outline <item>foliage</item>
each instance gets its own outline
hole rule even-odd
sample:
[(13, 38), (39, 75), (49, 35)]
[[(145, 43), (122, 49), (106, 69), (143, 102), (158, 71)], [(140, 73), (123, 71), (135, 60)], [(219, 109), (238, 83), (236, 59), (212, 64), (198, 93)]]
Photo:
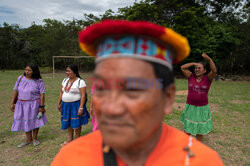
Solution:
[[(174, 0), (170, 1), (162, 0), (142, 0), (140, 1), (135, 1), (133, 5), (121, 8), (116, 13), (110, 9), (106, 11), (103, 15), (97, 16), (91, 14), (84, 14), (82, 19), (62, 22), (57, 20), (45, 19), (43, 25), (36, 25), (34, 22), (30, 27), (22, 29), (17, 25), (9, 25), (5, 23), (0, 28), (0, 56), (1, 60), (0, 65), (0, 69), (14, 69), (21, 68), (30, 61), (36, 63), (40, 66), (52, 66), (52, 56), (67, 56), (86, 55), (80, 51), (78, 44), (78, 31), (96, 22), (106, 19), (115, 19), (138, 20), (150, 21), (171, 28), (180, 33), (188, 38), (191, 48), (191, 54), (183, 63), (202, 60), (201, 54), (204, 50), (208, 55), (212, 57), (218, 67), (219, 74), (245, 74), (250, 73), (250, 69), (249, 65), (250, 60), (249, 35), (249, 24), (250, 3), (247, 1), (234, 0), (236, 1), (224, 0)], [(174, 67), (179, 71), (179, 65)]]
[[(126, 7), (119, 10), (119, 17), (130, 20), (143, 20), (155, 22), (155, 23), (172, 28), (176, 31), (188, 38), (191, 48), (191, 54), (183, 63), (194, 61), (200, 61), (203, 59), (201, 55), (203, 51), (213, 58), (218, 67), (220, 74), (233, 74), (238, 73), (243, 74), (250, 73), (249, 66), (245, 63), (249, 63), (249, 57), (250, 51), (248, 42), (248, 38), (243, 37), (248, 34), (249, 36), (249, 29), (246, 22), (242, 21), (249, 16), (249, 4), (239, 1), (215, 0), (211, 1), (205, 0), (190, 0), (186, 1), (178, 0), (169, 1), (161, 0), (145, 0), (135, 4), (131, 7)], [(174, 67), (179, 71), (180, 64)], [(242, 47), (245, 48), (243, 52)], [(241, 52), (236, 50), (242, 50)]]

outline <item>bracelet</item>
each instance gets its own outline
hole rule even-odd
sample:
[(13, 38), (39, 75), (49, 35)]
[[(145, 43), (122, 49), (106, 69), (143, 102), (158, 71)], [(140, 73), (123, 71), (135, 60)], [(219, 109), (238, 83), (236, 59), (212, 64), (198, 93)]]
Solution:
[(81, 110), (83, 110), (83, 108), (78, 108)]
[(46, 106), (44, 105), (39, 105), (39, 108), (44, 108)]

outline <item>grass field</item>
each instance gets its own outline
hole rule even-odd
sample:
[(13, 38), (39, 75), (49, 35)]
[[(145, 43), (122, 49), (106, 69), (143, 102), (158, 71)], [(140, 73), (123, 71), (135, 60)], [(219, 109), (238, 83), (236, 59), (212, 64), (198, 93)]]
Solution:
[[(19, 149), (16, 146), (26, 139), (24, 132), (12, 132), (10, 131), (13, 119), (13, 114), (9, 109), (12, 92), (13, 87), (16, 81), (17, 77), (23, 73), (23, 71), (0, 71), (0, 140), (0, 165), (6, 166), (11, 165), (19, 166), (20, 165), (49, 165), (54, 157), (61, 147), (60, 144), (67, 139), (67, 132), (60, 129), (60, 114), (56, 107), (60, 84), (65, 77), (64, 73), (57, 74), (53, 80), (52, 78), (52, 74), (42, 74), (47, 89), (46, 96), (46, 113), (49, 123), (40, 129), (39, 138), (42, 144), (36, 148), (32, 145)], [(226, 82), (213, 82), (209, 94), (210, 106), (213, 116), (213, 122), (214, 128), (212, 132), (205, 137), (204, 142), (206, 144), (217, 151), (226, 165), (239, 166), (250, 165), (249, 157), (250, 155), (249, 131), (250, 123), (250, 82), (243, 81), (237, 82), (228, 81)], [(176, 104), (173, 114), (165, 117), (164, 122), (165, 122), (183, 131), (182, 124), (179, 120), (186, 98), (187, 80), (179, 79), (176, 82), (177, 89), (180, 93), (176, 96)], [(82, 135), (86, 134), (91, 131), (91, 123), (83, 127)], [(91, 73), (81, 73), (84, 79), (89, 76), (91, 76)], [(89, 89), (87, 94), (90, 94)]]

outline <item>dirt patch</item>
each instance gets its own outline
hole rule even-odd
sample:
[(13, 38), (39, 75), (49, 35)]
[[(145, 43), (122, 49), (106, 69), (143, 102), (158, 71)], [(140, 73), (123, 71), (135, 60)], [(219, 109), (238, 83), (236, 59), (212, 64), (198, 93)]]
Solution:
[[(2, 151), (2, 155), (0, 155), (0, 158), (2, 162), (1, 164), (6, 165), (12, 165), (24, 157), (28, 154), (29, 156), (29, 153), (27, 152), (23, 152), (22, 150), (15, 147), (16, 148), (10, 147), (6, 147), (8, 148), (4, 148)], [(7, 155), (12, 157), (7, 157), (6, 154), (9, 154)], [(20, 163), (16, 165), (21, 165), (21, 163)]]
[(183, 111), (185, 107), (185, 103), (174, 103), (174, 107), (176, 110), (180, 110)]
[(215, 104), (209, 104), (209, 105), (211, 112), (212, 113), (220, 111), (219, 110), (219, 106)]
[(231, 100), (232, 103), (237, 104), (245, 104), (250, 103), (250, 101), (248, 100)]
[(179, 91), (176, 91), (176, 95), (187, 95), (188, 94), (188, 90), (183, 90)]

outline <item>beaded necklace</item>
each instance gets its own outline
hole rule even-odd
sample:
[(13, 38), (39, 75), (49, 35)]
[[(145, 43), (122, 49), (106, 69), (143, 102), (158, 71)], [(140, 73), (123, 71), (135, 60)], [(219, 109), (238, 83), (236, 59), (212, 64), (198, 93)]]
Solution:
[(70, 90), (72, 86), (75, 81), (75, 80), (71, 83), (69, 83), (69, 80), (71, 79), (69, 79), (66, 84), (65, 88), (64, 89), (67, 94)]

